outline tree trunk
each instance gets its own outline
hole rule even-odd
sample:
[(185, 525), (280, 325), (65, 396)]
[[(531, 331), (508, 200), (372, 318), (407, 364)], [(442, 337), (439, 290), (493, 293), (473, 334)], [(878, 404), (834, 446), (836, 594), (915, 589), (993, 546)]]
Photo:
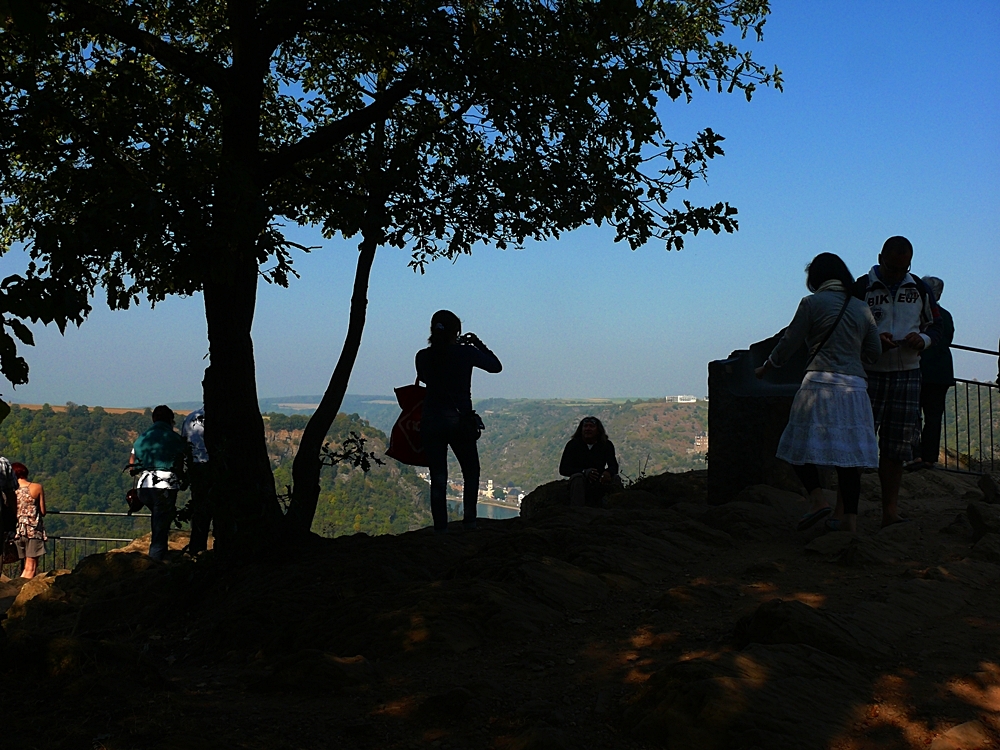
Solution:
[(206, 417), (206, 441), (214, 476), (213, 498), (216, 504), (215, 535), (219, 549), (234, 548), (250, 549), (275, 531), (282, 521), (266, 445), (263, 422), (258, 405), (251, 327), (255, 308), (258, 271), (254, 253), (241, 253), (231, 256), (230, 272), (223, 277), (212, 278), (205, 283), (204, 296), (210, 351), (210, 363), (203, 382)]
[(359, 247), (359, 254), (351, 302), (348, 329), (339, 359), (320, 404), (308, 422), (297, 450), (292, 469), (293, 494), (286, 518), (291, 532), (302, 534), (309, 532), (315, 515), (320, 489), (320, 449), (342, 403), (361, 343), (368, 303), (367, 295), (372, 264), (381, 238), (367, 232)]

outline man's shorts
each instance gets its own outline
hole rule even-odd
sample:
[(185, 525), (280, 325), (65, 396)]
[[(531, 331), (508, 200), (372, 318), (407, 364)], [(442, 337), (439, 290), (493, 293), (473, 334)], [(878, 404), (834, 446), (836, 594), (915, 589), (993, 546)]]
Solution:
[(921, 373), (919, 369), (893, 372), (868, 372), (868, 393), (872, 405), (875, 429), (879, 437), (879, 457), (905, 462), (913, 459), (913, 446), (919, 436)]

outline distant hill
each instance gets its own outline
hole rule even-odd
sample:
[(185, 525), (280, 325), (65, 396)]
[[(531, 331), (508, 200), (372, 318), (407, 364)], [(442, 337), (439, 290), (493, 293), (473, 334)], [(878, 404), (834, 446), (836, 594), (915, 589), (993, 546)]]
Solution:
[[(394, 396), (364, 395), (347, 394), (344, 398), (340, 412), (346, 414), (357, 414), (378, 429), (388, 434), (399, 412), (397, 402)], [(288, 415), (300, 415), (309, 416), (314, 412), (323, 396), (316, 395), (299, 395), (263, 398), (259, 399), (259, 406), (262, 413), (276, 413)], [(188, 412), (202, 406), (201, 402), (170, 402), (169, 406), (178, 411)]]

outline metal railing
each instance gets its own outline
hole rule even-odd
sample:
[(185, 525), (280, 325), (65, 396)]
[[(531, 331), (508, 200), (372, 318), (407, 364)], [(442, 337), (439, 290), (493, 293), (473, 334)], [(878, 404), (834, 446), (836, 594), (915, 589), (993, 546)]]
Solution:
[[(68, 534), (49, 534), (45, 554), (38, 558), (38, 573), (45, 571), (59, 569), (72, 569), (84, 558), (93, 554), (104, 553), (131, 543), (145, 532), (135, 533), (134, 524), (130, 524), (134, 528), (127, 530), (133, 533), (127, 537), (125, 529), (120, 536), (88, 536)], [(110, 519), (150, 519), (151, 513), (98, 512), (94, 511), (70, 511), (48, 510), (45, 516), (63, 516), (94, 517)], [(2, 574), (12, 578), (20, 574), (21, 568), (20, 561), (0, 566)]]
[[(956, 378), (956, 385), (951, 389), (945, 404), (945, 413), (943, 417), (941, 446), (943, 455), (942, 467), (948, 470), (967, 473), (977, 473), (996, 472), (1000, 466), (1000, 384)], [(1000, 356), (999, 352), (980, 348), (953, 344), (949, 348), (995, 356)]]

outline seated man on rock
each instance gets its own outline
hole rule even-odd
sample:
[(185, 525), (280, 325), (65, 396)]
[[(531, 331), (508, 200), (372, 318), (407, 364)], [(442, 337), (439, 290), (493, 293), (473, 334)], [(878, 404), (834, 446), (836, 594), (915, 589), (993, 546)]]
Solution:
[(599, 507), (604, 496), (611, 490), (621, 488), (621, 482), (618, 476), (619, 465), (615, 455), (615, 449), (599, 419), (590, 415), (582, 420), (563, 452), (559, 468), (559, 474), (570, 478), (570, 505), (581, 506), (585, 505)]

